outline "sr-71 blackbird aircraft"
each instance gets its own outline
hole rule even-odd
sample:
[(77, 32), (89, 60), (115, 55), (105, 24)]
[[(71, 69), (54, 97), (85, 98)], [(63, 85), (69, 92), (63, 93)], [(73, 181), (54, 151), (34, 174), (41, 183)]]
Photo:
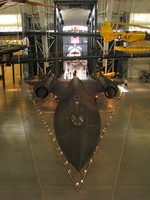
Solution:
[(88, 80), (83, 83), (79, 78), (75, 77), (70, 81), (69, 81), (67, 86), (63, 87), (61, 83), (55, 77), (51, 76), (48, 78), (46, 78), (40, 82), (35, 86), (34, 90), (37, 96), (42, 99), (47, 97), (48, 93), (53, 93), (59, 97), (59, 101), (54, 115), (54, 128), (57, 141), (61, 149), (68, 160), (76, 169), (79, 173), (82, 168), (90, 159), (94, 151), (99, 140), (100, 134), (101, 125), (99, 112), (95, 103), (93, 96), (103, 91), (107, 98), (112, 98), (116, 96), (118, 89), (117, 85), (121, 83), (111, 80), (105, 77), (100, 74), (95, 80)]

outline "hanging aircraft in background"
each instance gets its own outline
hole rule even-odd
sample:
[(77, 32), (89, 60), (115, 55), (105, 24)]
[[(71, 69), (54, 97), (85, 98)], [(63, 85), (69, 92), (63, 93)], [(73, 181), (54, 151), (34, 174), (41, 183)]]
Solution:
[(0, 46), (0, 60), (5, 63), (8, 65), (6, 66), (10, 66), (11, 64), (12, 58), (14, 54), (19, 53), (17, 54), (22, 54), (22, 52), (26, 47), (26, 45), (12, 45), (8, 46)]
[(115, 46), (114, 49), (115, 51), (119, 51), (131, 53), (131, 54), (136, 53), (143, 53), (150, 52), (150, 42), (148, 41), (139, 41), (137, 42), (131, 43), (127, 43), (123, 46)]
[[(112, 72), (104, 73), (104, 71), (101, 71), (101, 73), (103, 76), (108, 78), (111, 79), (117, 76), (119, 76), (119, 72)], [(98, 77), (100, 73), (99, 70), (96, 74), (97, 78)]]
[[(115, 42), (121, 41), (123, 42), (123, 46), (116, 46), (115, 44), (114, 50), (119, 51), (121, 51), (131, 53), (144, 53), (150, 51), (150, 42), (147, 40), (150, 40), (150, 36), (147, 32), (143, 31), (122, 31), (118, 30), (118, 28), (121, 24), (121, 26), (130, 27), (137, 27), (143, 29), (150, 29), (150, 27), (136, 25), (134, 24), (130, 24), (119, 22), (109, 22), (105, 21), (102, 26), (102, 29), (97, 32), (100, 32), (103, 38), (104, 38), (103, 42), (108, 42), (117, 41)], [(112, 27), (110, 26), (113, 25)]]
[(122, 83), (117, 81), (113, 81), (104, 76), (100, 74), (95, 80), (91, 79), (86, 81), (81, 81), (79, 78), (75, 77), (70, 81), (65, 82), (59, 79), (58, 80), (53, 76), (44, 79), (40, 82), (35, 85), (34, 91), (37, 97), (43, 99), (47, 97), (49, 93), (54, 93), (59, 99), (57, 107), (55, 111), (54, 120), (54, 126), (56, 138), (59, 145), (63, 153), (67, 159), (75, 168), (79, 172), (83, 167), (91, 158), (95, 150), (99, 140), (100, 134), (101, 124), (99, 112), (94, 98), (97, 95), (101, 92), (103, 92), (107, 98), (114, 98), (118, 91), (117, 85)]
[(2, 0), (0, 3), (0, 7), (1, 7), (7, 3), (11, 2), (16, 3), (21, 3), (29, 5), (38, 6), (48, 7), (51, 8), (56, 8), (56, 6), (53, 6), (48, 4), (36, 2), (25, 0)]

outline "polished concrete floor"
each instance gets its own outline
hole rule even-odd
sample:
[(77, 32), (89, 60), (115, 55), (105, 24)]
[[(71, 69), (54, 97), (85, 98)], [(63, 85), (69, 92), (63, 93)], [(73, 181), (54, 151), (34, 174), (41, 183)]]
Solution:
[(127, 93), (123, 93), (120, 99), (120, 93), (114, 100), (105, 99), (104, 95), (100, 95), (97, 104), (101, 117), (103, 139), (102, 139), (85, 178), (80, 191), (77, 191), (68, 174), (56, 150), (50, 137), (50, 133), (54, 133), (53, 126), (53, 119), (54, 111), (57, 105), (53, 97), (49, 96), (44, 100), (38, 100), (35, 96), (31, 96), (32, 92), (32, 87), (24, 83), (20, 86), (18, 82), (20, 76), (16, 74), (16, 81), (14, 86), (10, 72), (8, 78), (6, 72), (6, 87), (4, 91), (2, 87), (2, 82), (0, 79), (0, 200), (41, 200), (67, 200), (69, 199), (76, 200), (149, 200), (150, 198), (150, 103), (150, 83), (145, 83), (139, 80), (132, 80), (128, 82), (129, 87)]

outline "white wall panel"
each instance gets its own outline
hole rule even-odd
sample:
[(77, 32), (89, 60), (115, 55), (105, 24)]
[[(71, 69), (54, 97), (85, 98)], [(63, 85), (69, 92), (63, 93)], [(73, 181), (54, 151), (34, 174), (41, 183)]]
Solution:
[(147, 70), (145, 71), (150, 72), (150, 58), (134, 58), (132, 59), (128, 59), (128, 78), (140, 78), (141, 74), (142, 69), (143, 70)]

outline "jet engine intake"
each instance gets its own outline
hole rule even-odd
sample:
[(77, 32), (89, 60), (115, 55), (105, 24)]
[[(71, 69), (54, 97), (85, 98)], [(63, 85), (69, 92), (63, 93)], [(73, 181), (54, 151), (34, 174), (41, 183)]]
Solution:
[(104, 93), (107, 98), (111, 98), (110, 99), (115, 97), (117, 92), (116, 88), (115, 88), (111, 86), (109, 87), (106, 88), (108, 89), (105, 89)]
[(51, 77), (43, 79), (40, 83), (39, 82), (37, 86), (35, 86), (34, 91), (37, 97), (42, 99), (46, 98), (49, 93), (50, 92), (52, 87), (55, 80), (55, 77), (52, 77), (51, 75)]
[(112, 80), (108, 79), (108, 78), (101, 75), (99, 75), (96, 79), (99, 85), (99, 86), (102, 90), (107, 98), (111, 98), (110, 99), (115, 97), (118, 91), (118, 88), (116, 84), (115, 83), (114, 84)]

